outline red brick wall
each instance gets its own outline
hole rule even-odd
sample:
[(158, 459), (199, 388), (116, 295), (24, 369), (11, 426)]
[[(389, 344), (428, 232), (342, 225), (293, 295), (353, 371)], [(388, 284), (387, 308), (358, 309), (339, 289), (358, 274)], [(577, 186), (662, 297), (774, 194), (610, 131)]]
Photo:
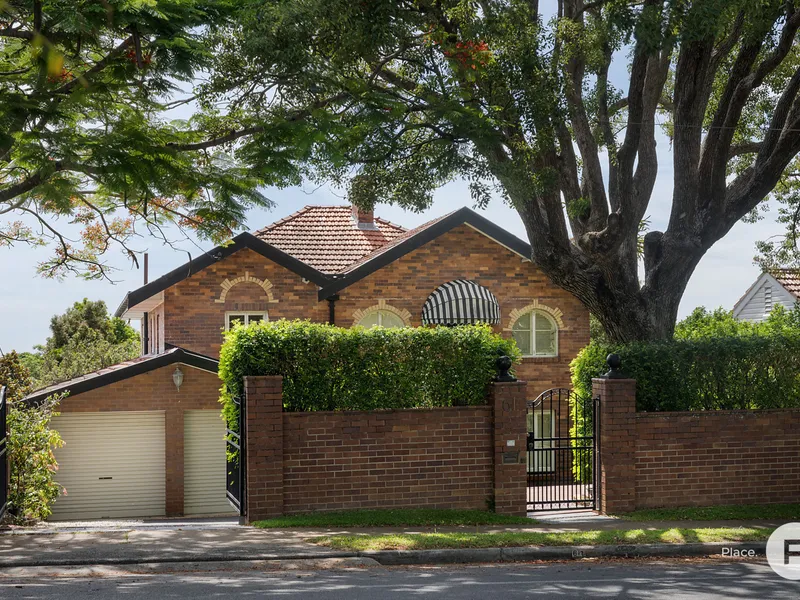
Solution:
[[(164, 338), (166, 342), (207, 356), (218, 357), (225, 325), (225, 313), (229, 311), (262, 311), (268, 313), (270, 320), (304, 318), (326, 323), (328, 316), (327, 303), (317, 301), (317, 286), (310, 282), (304, 283), (301, 277), (279, 265), (248, 249), (243, 249), (165, 290), (164, 312), (165, 326)], [(231, 281), (248, 273), (256, 279), (269, 281), (272, 285), (272, 302), (269, 296), (258, 284), (243, 281), (229, 289), (223, 304), (215, 301), (221, 298), (223, 289), (220, 285), (227, 279)]]
[(245, 378), (246, 398), (246, 435), (247, 521), (254, 521), (282, 514), (348, 509), (408, 507), (483, 509), (494, 503), (498, 513), (525, 515), (525, 382), (493, 384), (488, 406), (405, 410), (281, 413), (281, 377), (249, 377)]
[(440, 409), (345, 412), (284, 413), (283, 417), (284, 453), (284, 509), (286, 513), (363, 508), (426, 507), (485, 509), (493, 488), (492, 431), (492, 411), (490, 407), (453, 407)]
[(180, 364), (185, 379), (179, 392), (171, 379), (177, 365), (173, 364), (93, 390), (67, 397), (61, 404), (59, 409), (61, 413), (89, 412), (165, 410), (166, 511), (168, 516), (182, 515), (183, 511), (184, 494), (183, 490), (184, 410), (220, 409), (218, 398), (219, 381), (218, 375)]
[(466, 225), (462, 225), (388, 265), (340, 292), (340, 299), (336, 304), (336, 325), (352, 326), (355, 312), (376, 305), (379, 299), (400, 310), (406, 310), (412, 314), (412, 326), (421, 325), (421, 310), (430, 293), (445, 282), (462, 278), (471, 279), (491, 290), (498, 299), (501, 309), (501, 323), (495, 330), (510, 338), (510, 314), (512, 310), (525, 308), (536, 300), (541, 304), (561, 311), (564, 327), (559, 331), (558, 358), (527, 358), (516, 368), (517, 376), (526, 381), (529, 398), (533, 398), (543, 391), (555, 387), (570, 387), (569, 363), (589, 340), (589, 313), (574, 296), (553, 284), (546, 275), (534, 265)]
[[(527, 358), (517, 369), (518, 376), (529, 382), (528, 393), (532, 398), (550, 387), (570, 387), (569, 363), (589, 339), (589, 313), (574, 296), (554, 285), (538, 268), (464, 224), (340, 292), (340, 299), (336, 304), (336, 324), (347, 327), (353, 324), (355, 311), (373, 306), (380, 300), (412, 314), (412, 325), (420, 325), (421, 309), (429, 294), (441, 284), (454, 279), (469, 278), (489, 288), (497, 297), (501, 305), (502, 319), (497, 331), (509, 337), (511, 310), (524, 308), (535, 301), (562, 312), (563, 327), (559, 332), (559, 356), (554, 358)], [(317, 300), (317, 285), (304, 282), (299, 276), (248, 249), (244, 249), (167, 289), (162, 307), (164, 327), (162, 341), (213, 357), (218, 357), (226, 311), (265, 311), (271, 320), (282, 318), (307, 318), (321, 323), (328, 320), (328, 302)], [(272, 300), (257, 284), (246, 282), (231, 287), (223, 304), (215, 301), (221, 298), (222, 282), (240, 277), (246, 274), (272, 284)]]
[(638, 508), (702, 505), (794, 502), (800, 495), (800, 410), (768, 410), (764, 411), (718, 411), (662, 413), (638, 413), (635, 417), (636, 446), (635, 463), (636, 503)]

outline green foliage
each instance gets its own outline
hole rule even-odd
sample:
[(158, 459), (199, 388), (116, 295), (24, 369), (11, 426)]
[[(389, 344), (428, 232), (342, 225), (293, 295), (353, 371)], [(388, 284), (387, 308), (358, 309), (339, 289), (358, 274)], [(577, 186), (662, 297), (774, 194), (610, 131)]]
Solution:
[(16, 353), (12, 352), (0, 358), (0, 386), (8, 387), (8, 456), (10, 467), (9, 508), (8, 513), (10, 519), (20, 523), (43, 520), (51, 514), (51, 505), (63, 489), (54, 479), (57, 468), (53, 450), (63, 443), (58, 433), (49, 427), (51, 418), (59, 413), (55, 412), (61, 397), (51, 397), (33, 407), (20, 401), (31, 389), (30, 377)]
[(104, 302), (85, 299), (76, 303), (63, 314), (54, 316), (50, 325), (52, 334), (43, 346), (38, 347), (36, 353), (25, 355), (24, 362), (32, 367), (31, 371), (35, 376), (36, 387), (42, 387), (70, 379), (138, 356), (140, 352), (139, 334), (121, 319), (110, 317)]
[(507, 354), (517, 361), (519, 354), (513, 341), (492, 333), (488, 326), (465, 326), (450, 328), (342, 328), (305, 321), (281, 321), (234, 327), (226, 336), (220, 355), (219, 375), (224, 383), (222, 395), (225, 416), (230, 424), (235, 425), (236, 408), (230, 398), (243, 395), (243, 377), (260, 375), (283, 375), (284, 410), (288, 411), (363, 410), (485, 404), (489, 384), (496, 373), (494, 364), (497, 356)]
[(524, 524), (533, 525), (537, 523), (530, 518), (496, 514), (492, 511), (437, 509), (377, 509), (375, 510), (356, 510), (329, 512), (320, 512), (285, 516), (254, 522), (255, 527), (267, 529), (274, 528), (389, 527), (461, 527), (466, 526)]
[(210, 110), (187, 120), (177, 120), (174, 109), (190, 105), (197, 91), (193, 80), (209, 68), (214, 51), (208, 38), (228, 21), (237, 2), (230, 0), (49, 0), (45, 2), (0, 1), (0, 212), (13, 218), (0, 224), (0, 247), (22, 243), (52, 245), (53, 255), (39, 266), (41, 274), (59, 277), (71, 271), (88, 278), (104, 277), (108, 268), (102, 257), (111, 248), (121, 248), (135, 261), (133, 241), (137, 235), (151, 234), (167, 242), (164, 226), (175, 225), (205, 239), (222, 242), (243, 224), (247, 207), (272, 205), (257, 189), (265, 180), (252, 169), (243, 168), (230, 130), (253, 124), (240, 115)]
[(613, 352), (621, 355), (623, 372), (637, 381), (637, 409), (643, 411), (658, 411), (785, 408), (800, 406), (800, 329), (793, 326), (794, 311), (777, 310), (764, 324), (756, 325), (733, 322), (728, 312), (720, 310), (711, 313), (698, 308), (678, 326), (679, 338), (673, 341), (620, 344), (592, 342), (580, 352), (571, 364), (573, 388), (581, 395), (591, 395), (591, 379), (608, 371), (605, 361), (608, 354)]

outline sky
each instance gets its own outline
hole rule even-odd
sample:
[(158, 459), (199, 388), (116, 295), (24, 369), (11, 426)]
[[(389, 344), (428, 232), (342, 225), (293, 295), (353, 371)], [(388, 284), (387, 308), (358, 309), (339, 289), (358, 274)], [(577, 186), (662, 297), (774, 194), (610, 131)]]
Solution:
[[(143, 272), (133, 268), (121, 253), (110, 262), (120, 269), (112, 275), (115, 283), (104, 281), (86, 281), (72, 277), (61, 281), (44, 279), (36, 274), (36, 264), (48, 257), (49, 249), (32, 249), (21, 245), (12, 250), (0, 247), (0, 278), (2, 293), (0, 304), (0, 351), (30, 351), (35, 345), (44, 343), (49, 334), (49, 321), (52, 316), (63, 312), (75, 302), (86, 298), (105, 301), (112, 314), (127, 292), (142, 286)], [(685, 316), (698, 306), (731, 308), (761, 272), (753, 263), (756, 242), (781, 234), (782, 228), (775, 220), (777, 210), (773, 209), (764, 219), (754, 224), (739, 223), (705, 255), (691, 278), (681, 304), (679, 317)], [(342, 195), (327, 187), (309, 187), (265, 191), (277, 206), (270, 211), (253, 209), (248, 216), (248, 229), (252, 231), (284, 217), (309, 204), (348, 204)], [(472, 202), (465, 182), (454, 182), (436, 191), (434, 205), (423, 213), (412, 213), (393, 206), (379, 205), (375, 211), (376, 215), (410, 228), (463, 206), (471, 206)], [(647, 214), (652, 230), (665, 230), (669, 216), (672, 192), (672, 157), (669, 139), (658, 133), (659, 174)], [(187, 242), (180, 245), (184, 253), (161, 245), (155, 239), (141, 240), (137, 248), (149, 251), (151, 280), (187, 262), (189, 252), (194, 258), (203, 250), (210, 250), (212, 245)], [(489, 219), (522, 239), (528, 239), (518, 213), (496, 198), (481, 213)], [(629, 47), (616, 51), (609, 73), (610, 80), (621, 89), (627, 89)], [(170, 112), (171, 118), (189, 118), (193, 109), (189, 104)], [(556, 3), (543, 2), (545, 16), (552, 16)], [(606, 165), (606, 157), (601, 157), (602, 165)]]
[[(31, 351), (35, 345), (44, 343), (49, 334), (49, 321), (52, 316), (63, 312), (75, 302), (86, 298), (105, 301), (112, 314), (127, 293), (143, 284), (143, 272), (134, 268), (120, 253), (111, 262), (120, 269), (112, 275), (116, 282), (86, 281), (72, 277), (60, 281), (42, 278), (36, 274), (36, 264), (48, 256), (47, 249), (32, 249), (21, 245), (14, 249), (0, 248), (0, 279), (3, 283), (0, 324), (0, 350)], [(774, 209), (760, 222), (753, 224), (740, 223), (703, 258), (689, 283), (680, 308), (680, 317), (684, 316), (697, 306), (730, 308), (761, 272), (753, 263), (755, 241), (779, 234), (782, 228), (774, 221)], [(292, 213), (308, 204), (341, 205), (348, 203), (336, 190), (324, 188), (292, 188), (281, 190), (267, 190), (267, 195), (277, 204), (273, 210), (252, 210), (248, 216), (248, 229), (255, 230)], [(379, 205), (375, 211), (376, 215), (410, 228), (458, 208), (472, 205), (466, 185), (456, 181), (438, 190), (432, 208), (422, 213), (412, 213), (393, 206)], [(667, 141), (662, 139), (659, 146), (660, 165), (659, 176), (648, 213), (652, 229), (661, 229), (666, 226), (670, 208), (672, 189), (671, 157)], [(151, 280), (185, 263), (188, 259), (187, 253), (160, 245), (156, 239), (141, 239), (137, 247), (149, 251)], [(496, 198), (481, 214), (522, 239), (527, 239), (521, 220), (515, 211)], [(201, 249), (187, 241), (179, 246), (196, 258)], [(210, 250), (211, 244), (200, 244), (203, 250)]]

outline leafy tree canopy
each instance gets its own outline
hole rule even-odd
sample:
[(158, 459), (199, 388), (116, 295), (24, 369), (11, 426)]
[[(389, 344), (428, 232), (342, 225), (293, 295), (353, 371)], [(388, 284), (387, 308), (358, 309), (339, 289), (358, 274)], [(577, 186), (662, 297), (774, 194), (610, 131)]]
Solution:
[[(496, 191), (520, 213), (533, 247), (533, 260), (552, 280), (580, 298), (615, 340), (671, 338), (685, 286), (704, 252), (772, 195), (785, 201), (800, 150), (800, 49), (797, 39), (800, 11), (795, 0), (617, 0), (540, 2), (527, 0), (305, 0), (249, 0), (242, 2), (233, 22), (214, 31), (214, 60), (210, 78), (202, 88), (204, 115), (224, 109), (243, 137), (238, 156), (260, 173), (268, 172), (287, 185), (302, 179), (336, 182), (346, 188), (352, 200), (365, 208), (382, 201), (417, 210), (431, 205), (434, 189), (458, 177), (468, 180), (474, 202), (483, 206)], [(674, 189), (670, 217), (663, 231), (648, 231), (640, 248), (638, 230), (647, 215), (659, 167), (656, 146), (656, 127), (668, 135), (672, 144)], [(640, 249), (645, 277), (639, 281)]]
[(675, 338), (689, 340), (707, 338), (721, 338), (754, 335), (800, 334), (800, 304), (796, 304), (792, 309), (788, 310), (783, 305), (777, 305), (763, 322), (757, 323), (735, 319), (732, 311), (726, 310), (721, 307), (711, 311), (703, 307), (698, 307), (688, 316), (677, 324), (675, 331)]
[(135, 236), (152, 234), (168, 242), (174, 241), (164, 228), (171, 223), (204, 239), (221, 242), (243, 224), (246, 208), (271, 204), (256, 188), (267, 181), (254, 170), (245, 168), (231, 148), (229, 136), (232, 117), (209, 111), (188, 120), (177, 120), (173, 110), (196, 103), (195, 83), (209, 65), (214, 52), (208, 37), (227, 24), (236, 0), (7, 0), (0, 3), (0, 247), (24, 243), (52, 246), (53, 256), (39, 266), (46, 276), (61, 276), (70, 271), (91, 278), (108, 276), (104, 255), (111, 247), (121, 247), (135, 263)]
[(41, 387), (73, 378), (138, 356), (140, 352), (140, 339), (138, 333), (121, 319), (110, 317), (104, 302), (85, 299), (76, 303), (64, 313), (53, 317), (50, 326), (52, 334), (43, 346), (38, 346), (35, 353), (27, 354), (21, 358), (35, 378), (36, 387)]

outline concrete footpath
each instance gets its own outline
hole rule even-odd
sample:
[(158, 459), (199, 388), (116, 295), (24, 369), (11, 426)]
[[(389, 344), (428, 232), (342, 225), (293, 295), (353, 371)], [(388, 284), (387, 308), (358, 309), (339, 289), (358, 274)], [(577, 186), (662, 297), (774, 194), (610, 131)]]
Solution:
[(13, 567), (144, 564), (151, 563), (304, 560), (365, 557), (383, 564), (423, 564), (520, 561), (612, 556), (701, 556), (718, 554), (723, 546), (754, 551), (763, 557), (765, 543), (623, 545), (619, 546), (585, 546), (365, 552), (342, 552), (308, 543), (309, 538), (323, 535), (452, 532), (571, 532), (593, 530), (722, 527), (776, 527), (783, 523), (776, 521), (636, 522), (598, 517), (553, 519), (530, 526), (499, 526), (422, 528), (330, 529), (280, 529), (266, 530), (238, 526), (231, 522), (201, 522), (183, 523), (172, 521), (156, 523), (94, 522), (81, 525), (65, 524), (44, 528), (0, 532), (0, 569)]

